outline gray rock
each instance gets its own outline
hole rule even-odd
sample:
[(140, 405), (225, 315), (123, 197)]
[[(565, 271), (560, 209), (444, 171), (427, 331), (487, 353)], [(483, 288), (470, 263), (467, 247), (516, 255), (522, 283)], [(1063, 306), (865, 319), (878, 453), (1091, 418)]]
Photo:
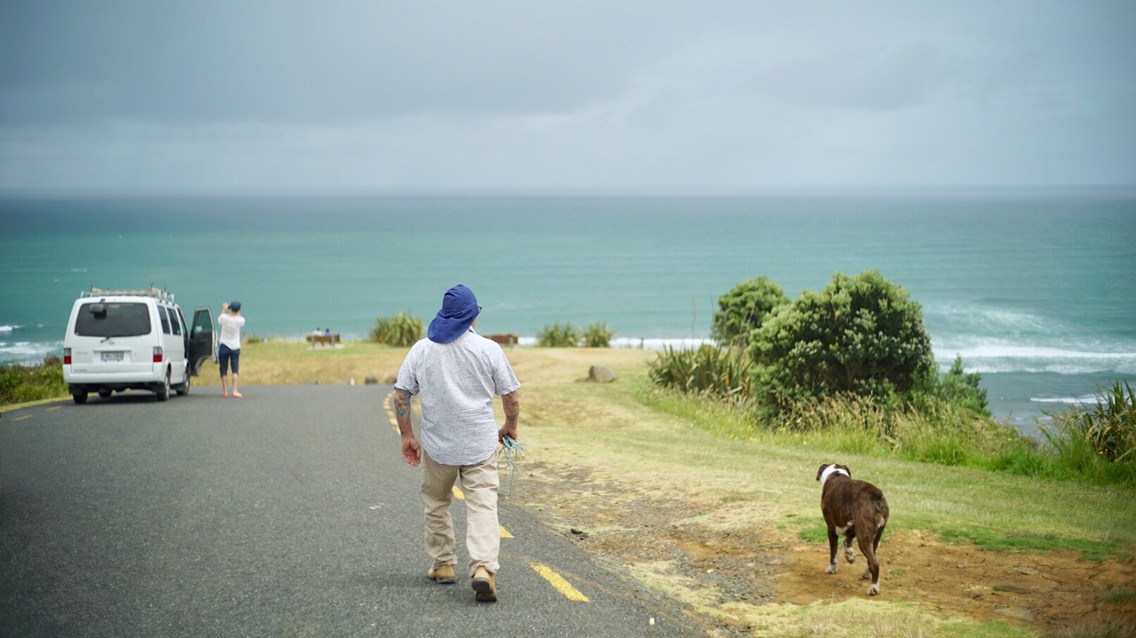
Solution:
[(591, 366), (589, 370), (589, 381), (601, 383), (609, 383), (614, 381), (616, 377), (613, 371), (606, 366)]

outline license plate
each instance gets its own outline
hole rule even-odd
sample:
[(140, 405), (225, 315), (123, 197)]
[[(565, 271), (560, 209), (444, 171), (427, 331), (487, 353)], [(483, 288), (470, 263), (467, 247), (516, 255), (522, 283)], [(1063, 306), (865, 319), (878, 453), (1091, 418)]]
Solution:
[(119, 362), (123, 361), (124, 357), (124, 352), (120, 351), (113, 352), (101, 352), (101, 360), (104, 362)]

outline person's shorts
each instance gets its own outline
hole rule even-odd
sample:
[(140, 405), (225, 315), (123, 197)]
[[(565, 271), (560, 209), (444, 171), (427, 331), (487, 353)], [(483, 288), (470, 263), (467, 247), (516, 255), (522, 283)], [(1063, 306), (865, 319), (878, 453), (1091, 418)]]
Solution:
[(220, 345), (218, 351), (220, 374), (221, 377), (227, 376), (230, 362), (233, 374), (239, 374), (239, 369), (240, 349), (234, 350), (225, 345)]

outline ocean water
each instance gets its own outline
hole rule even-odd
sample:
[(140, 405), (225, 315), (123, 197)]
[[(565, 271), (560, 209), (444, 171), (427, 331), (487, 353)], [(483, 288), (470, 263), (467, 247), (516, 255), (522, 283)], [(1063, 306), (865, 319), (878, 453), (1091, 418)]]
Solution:
[(213, 197), (150, 199), (0, 198), (0, 363), (37, 361), (60, 350), (70, 306), (82, 289), (160, 287), (174, 293), (185, 310), (235, 299), (243, 302), (247, 334), (297, 339), (318, 326), (356, 339), (365, 336), (377, 318), (405, 311), (429, 321), (438, 308), (445, 289), (459, 282), (472, 287), (484, 308), (478, 329), (483, 333), (514, 332), (529, 343), (546, 324), (607, 322), (621, 347), (656, 347), (706, 340), (717, 297), (745, 279), (766, 275), (792, 296), (826, 286), (834, 274), (876, 269), (919, 301), (937, 358), (945, 370), (958, 354), (968, 371), (982, 373), (995, 415), (1028, 431), (1045, 411), (1093, 397), (1099, 384), (1136, 379), (1136, 197), (1129, 194), (1028, 192), (1011, 195), (871, 195), (710, 198), (569, 197)]

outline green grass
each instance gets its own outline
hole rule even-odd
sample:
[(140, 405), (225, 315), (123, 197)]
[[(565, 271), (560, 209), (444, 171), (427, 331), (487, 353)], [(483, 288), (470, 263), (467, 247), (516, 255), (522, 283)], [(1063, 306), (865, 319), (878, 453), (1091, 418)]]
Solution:
[(1062, 552), (1080, 552), (1082, 560), (1089, 560), (1099, 562), (1122, 559), (1127, 556), (1126, 549), (1114, 542), (1092, 540), (1062, 536), (1053, 533), (1039, 534), (1008, 533), (1003, 530), (982, 529), (973, 527), (954, 529), (944, 529), (939, 532), (940, 537), (949, 542), (959, 544), (972, 544), (983, 550), (1023, 553), (1035, 553), (1047, 551)]
[[(753, 516), (777, 520), (813, 520), (816, 508), (815, 471), (818, 464), (838, 459), (854, 468), (853, 473), (888, 486), (889, 501), (893, 502), (893, 528), (928, 530), (958, 541), (966, 538), (985, 548), (1037, 551), (1068, 549), (1085, 552), (1089, 558), (1125, 555), (1136, 542), (1136, 530), (1131, 529), (1134, 491), (1105, 489), (1071, 482), (1048, 482), (1042, 491), (1035, 479), (982, 471), (840, 453), (806, 437), (770, 436), (761, 441), (725, 427), (726, 437), (708, 435), (697, 423), (660, 433), (640, 422), (633, 429), (614, 428), (611, 436), (591, 428), (558, 428), (557, 446), (578, 449), (582, 459), (602, 455), (598, 468), (634, 468), (638, 478), (660, 481), (659, 489), (665, 492), (672, 475), (696, 486), (705, 498), (722, 501), (754, 501), (755, 486), (759, 495), (776, 495), (774, 502), (756, 502)], [(809, 538), (819, 542), (825, 538), (823, 528), (813, 526)], [(589, 442), (604, 451), (588, 453), (582, 450)], [(1022, 537), (1020, 529), (1034, 530), (1035, 534)], [(1007, 504), (996, 509), (989, 506), (994, 502)]]

